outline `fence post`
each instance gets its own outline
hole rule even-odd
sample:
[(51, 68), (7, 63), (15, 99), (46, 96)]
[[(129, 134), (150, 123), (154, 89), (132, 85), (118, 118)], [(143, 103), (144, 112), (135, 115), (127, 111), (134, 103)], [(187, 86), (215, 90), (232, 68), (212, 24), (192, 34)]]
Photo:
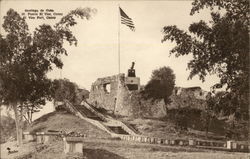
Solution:
[(196, 143), (194, 139), (189, 139), (189, 144), (188, 142), (189, 146), (196, 146)]

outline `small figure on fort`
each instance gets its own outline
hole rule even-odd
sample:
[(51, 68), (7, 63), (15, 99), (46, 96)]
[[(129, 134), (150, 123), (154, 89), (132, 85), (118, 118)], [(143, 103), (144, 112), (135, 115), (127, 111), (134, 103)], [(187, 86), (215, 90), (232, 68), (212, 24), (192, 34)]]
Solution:
[(130, 69), (128, 69), (128, 77), (136, 77), (135, 73), (135, 69), (134, 68), (135, 62), (132, 62), (132, 65)]

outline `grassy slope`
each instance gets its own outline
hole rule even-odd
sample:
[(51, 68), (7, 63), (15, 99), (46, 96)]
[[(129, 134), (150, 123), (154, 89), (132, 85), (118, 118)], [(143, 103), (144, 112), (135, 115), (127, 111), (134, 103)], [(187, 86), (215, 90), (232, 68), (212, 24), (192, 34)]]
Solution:
[[(79, 132), (85, 134), (90, 137), (94, 137), (103, 138), (110, 137), (107, 133), (99, 129), (93, 125), (73, 115), (69, 114), (65, 112), (59, 112), (61, 111), (57, 112), (53, 112), (45, 115), (34, 121), (33, 124), (26, 130), (32, 132), (52, 130), (61, 130), (69, 132), (70, 131), (74, 131)], [(136, 119), (122, 118), (122, 120), (135, 126), (142, 134), (142, 135), (155, 137), (166, 138), (191, 138), (189, 137), (196, 138), (204, 138), (204, 132), (192, 130), (192, 129), (187, 133), (178, 133), (176, 132), (174, 127), (175, 127), (173, 123), (167, 121), (163, 121), (156, 119)]]
[[(120, 120), (124, 121), (135, 127), (143, 135), (147, 136), (163, 138), (170, 139), (190, 139), (188, 138), (198, 139), (222, 141), (231, 140), (227, 138), (226, 139), (225, 129), (223, 128), (227, 125), (225, 125), (225, 122), (217, 120), (212, 120), (210, 126), (208, 134), (208, 136), (206, 139), (206, 133), (203, 127), (205, 127), (204, 126), (201, 121), (199, 116), (196, 116), (190, 113), (187, 119), (186, 118), (187, 122), (188, 131), (182, 131), (174, 125), (173, 119), (140, 119), (124, 118), (120, 118)], [(244, 137), (246, 138), (243, 138), (237, 139), (237, 142), (244, 144), (249, 144), (248, 138)]]
[[(52, 112), (34, 121), (34, 123), (27, 129), (30, 131), (45, 131), (51, 129), (56, 130), (75, 131), (80, 132), (86, 134), (90, 137), (85, 139), (83, 151), (83, 155), (71, 154), (67, 155), (63, 153), (63, 141), (54, 141), (44, 145), (36, 145), (36, 151), (39, 147), (39, 151), (31, 153), (33, 158), (42, 159), (52, 159), (56, 158), (67, 159), (73, 158), (96, 159), (126, 159), (124, 158), (138, 159), (142, 158), (143, 159), (155, 158), (159, 159), (174, 158), (186, 158), (190, 159), (197, 158), (211, 159), (209, 158), (220, 159), (226, 158), (231, 159), (238, 158), (242, 158), (242, 159), (247, 157), (247, 153), (233, 153), (200, 149), (188, 147), (181, 147), (169, 146), (155, 145), (143, 143), (138, 143), (123, 141), (100, 139), (101, 138), (107, 138), (110, 136), (108, 134), (87, 122), (72, 115), (65, 112)], [(157, 136), (159, 137), (176, 136), (172, 131), (173, 124), (158, 120), (148, 119), (137, 119), (131, 120), (125, 119), (131, 123), (136, 124), (138, 129), (142, 131), (144, 135)]]
[[(205, 133), (204, 131), (200, 131), (189, 128), (187, 132), (183, 131), (181, 132), (176, 130), (174, 123), (170, 121), (163, 121), (159, 119), (137, 119), (121, 118), (119, 119), (135, 126), (134, 127), (142, 133), (140, 134), (147, 136), (163, 138), (172, 139), (176, 139), (180, 138), (185, 139), (193, 138), (200, 139), (205, 139)], [(209, 132), (209, 138), (207, 139), (215, 139), (217, 134), (216, 134)]]
[(110, 135), (104, 131), (86, 121), (75, 116), (66, 112), (61, 111), (57, 112), (57, 111), (45, 115), (39, 118), (32, 123), (33, 124), (29, 126), (26, 131), (34, 132), (52, 130), (64, 131), (68, 132), (73, 131), (85, 134), (89, 137), (93, 137), (104, 138), (110, 137)]

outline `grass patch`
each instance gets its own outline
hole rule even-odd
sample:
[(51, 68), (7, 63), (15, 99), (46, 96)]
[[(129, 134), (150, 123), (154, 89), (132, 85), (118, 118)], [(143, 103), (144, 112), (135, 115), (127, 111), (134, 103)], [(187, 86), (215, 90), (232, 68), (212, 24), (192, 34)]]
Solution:
[(106, 138), (110, 137), (110, 135), (109, 134), (88, 122), (75, 116), (64, 111), (61, 111), (57, 112), (57, 111), (45, 115), (34, 121), (25, 131), (34, 132), (43, 131), (45, 132), (49, 130), (63, 131), (68, 132), (72, 132), (72, 131), (80, 133), (85, 134), (89, 137)]

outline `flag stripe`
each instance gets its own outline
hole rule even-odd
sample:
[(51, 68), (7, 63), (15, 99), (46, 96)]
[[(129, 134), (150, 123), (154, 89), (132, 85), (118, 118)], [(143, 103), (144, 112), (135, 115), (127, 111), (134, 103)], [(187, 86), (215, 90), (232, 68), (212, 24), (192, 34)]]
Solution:
[(135, 27), (134, 26), (126, 25), (131, 29), (135, 29)]
[(131, 18), (127, 16), (127, 17), (121, 15), (122, 18), (132, 20)]
[(132, 19), (124, 18), (126, 17), (121, 17), (121, 19), (128, 20), (128, 21), (132, 21)]
[(124, 21), (122, 19), (121, 23), (123, 24), (127, 24), (135, 26), (134, 25), (134, 24), (130, 22)]
[(122, 23), (123, 24), (127, 25), (127, 26), (135, 28), (134, 25), (133, 25)]
[(126, 25), (127, 26), (133, 31), (135, 31), (135, 27), (131, 18), (119, 7), (121, 18), (121, 23)]
[(127, 25), (127, 26), (135, 28), (134, 25), (132, 25), (125, 23), (121, 23), (126, 25)]
[(121, 17), (121, 21), (124, 21), (129, 23), (133, 23), (133, 21), (131, 20), (125, 19)]

